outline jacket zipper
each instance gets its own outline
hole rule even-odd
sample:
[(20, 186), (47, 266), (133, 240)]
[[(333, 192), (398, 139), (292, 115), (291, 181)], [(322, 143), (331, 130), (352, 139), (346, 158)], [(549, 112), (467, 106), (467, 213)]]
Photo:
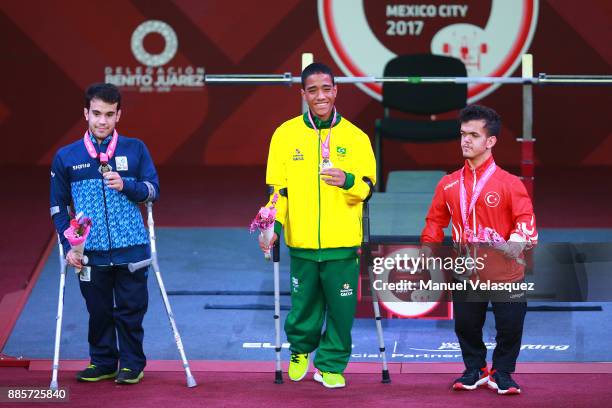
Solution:
[[(474, 234), (478, 234), (478, 232), (476, 228), (476, 203), (477, 205), (476, 201), (474, 204), (473, 213), (473, 232)], [(472, 169), (473, 175), (473, 180), (474, 178), (473, 184), (472, 197), (473, 197), (475, 193), (476, 183), (476, 173), (475, 169), (476, 168)], [(478, 254), (478, 249), (476, 245), (474, 248), (473, 258), (476, 259)]]
[(321, 145), (320, 141), (321, 137), (321, 131), (319, 128), (317, 143), (318, 147), (317, 148), (318, 153), (317, 156), (317, 169), (316, 169), (318, 189), (318, 236), (319, 260), (320, 262), (321, 238), (321, 188), (320, 182), (321, 184), (321, 178), (319, 173), (321, 156)]
[(105, 189), (104, 180), (102, 180), (102, 189), (104, 202), (105, 218), (109, 244), (109, 255), (110, 263), (111, 267), (113, 265), (112, 258), (112, 252), (111, 254), (112, 245), (110, 232), (110, 228), (108, 218), (108, 213), (107, 206)]
[[(112, 245), (108, 215), (107, 202), (105, 188), (104, 179), (104, 175), (102, 175), (103, 179), (102, 177), (101, 183), (103, 196), (104, 206), (105, 220), (107, 231), (109, 246), (109, 259), (111, 267), (113, 265), (112, 258)], [(100, 154), (101, 147), (102, 146), (98, 145), (98, 154)]]
[[(478, 233), (476, 229), (476, 203), (474, 203), (473, 214), (473, 230), (476, 235)], [(474, 195), (476, 186), (476, 173), (475, 169), (476, 168), (472, 169), (473, 175), (473, 185), (472, 196)]]

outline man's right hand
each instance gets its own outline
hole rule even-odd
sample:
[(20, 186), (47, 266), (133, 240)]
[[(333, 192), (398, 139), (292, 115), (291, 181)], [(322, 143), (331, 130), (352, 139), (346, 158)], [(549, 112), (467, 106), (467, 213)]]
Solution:
[(427, 258), (431, 257), (433, 253), (431, 246), (427, 245), (421, 245), (419, 249), (419, 257), (422, 257), (420, 256)]
[(82, 257), (74, 251), (70, 249), (66, 256), (66, 262), (70, 265), (78, 269), (80, 269), (83, 267), (82, 262)]
[(274, 244), (278, 238), (278, 234), (274, 233), (273, 237), (268, 244), (268, 246), (265, 245), (263, 237), (260, 233), (259, 237), (259, 245), (261, 250), (265, 252), (271, 250)]

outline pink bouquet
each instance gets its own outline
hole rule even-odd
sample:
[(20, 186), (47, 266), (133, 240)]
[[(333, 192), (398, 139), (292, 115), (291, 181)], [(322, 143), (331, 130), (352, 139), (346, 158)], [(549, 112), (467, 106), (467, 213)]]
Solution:
[[(261, 207), (258, 213), (251, 223), (249, 229), (251, 233), (257, 230), (259, 230), (264, 243), (268, 246), (274, 235), (274, 225), (277, 211), (275, 205), (278, 199), (278, 194), (275, 194), (272, 199), (270, 207)], [(266, 260), (271, 260), (271, 255), (269, 250), (264, 253)]]
[(465, 230), (464, 237), (465, 241), (471, 243), (485, 243), (490, 245), (496, 248), (496, 249), (500, 249), (506, 242), (502, 236), (495, 230), (489, 227), (482, 228), (482, 226), (479, 226), (477, 234), (469, 228)]
[(482, 242), (486, 242), (490, 244), (494, 248), (503, 250), (507, 244), (506, 240), (495, 230), (489, 227), (487, 227), (482, 230)]
[(466, 230), (466, 241), (474, 243), (482, 243), (487, 244), (494, 248), (503, 252), (509, 257), (516, 260), (520, 264), (524, 264), (524, 260), (520, 259), (520, 253), (522, 252), (523, 246), (521, 243), (511, 242), (505, 240), (495, 229), (488, 227), (483, 228), (479, 226), (478, 234), (474, 234), (472, 230)]
[(84, 217), (81, 211), (75, 218), (71, 219), (69, 228), (65, 230), (63, 234), (70, 244), (73, 251), (82, 259), (83, 257), (85, 242), (90, 231), (92, 223), (91, 219), (88, 217)]

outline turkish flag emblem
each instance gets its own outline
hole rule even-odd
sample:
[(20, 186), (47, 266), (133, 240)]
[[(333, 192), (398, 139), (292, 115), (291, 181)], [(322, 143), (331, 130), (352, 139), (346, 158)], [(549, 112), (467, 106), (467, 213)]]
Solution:
[(487, 193), (486, 194), (484, 199), (487, 206), (493, 208), (494, 208), (498, 206), (500, 202), (500, 195), (496, 192), (492, 191)]

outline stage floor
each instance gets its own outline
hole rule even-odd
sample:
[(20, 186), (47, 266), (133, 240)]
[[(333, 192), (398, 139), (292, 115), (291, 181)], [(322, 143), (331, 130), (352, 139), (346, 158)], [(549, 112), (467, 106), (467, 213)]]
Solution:
[[(264, 260), (256, 244), (256, 236), (249, 234), (246, 228), (157, 228), (157, 241), (160, 268), (180, 332), (189, 358), (194, 360), (265, 361), (273, 359), (274, 353), (273, 297), (269, 295), (273, 290), (272, 264)], [(527, 314), (519, 362), (585, 362), (612, 361), (612, 350), (602, 344), (612, 326), (612, 303), (567, 303), (563, 306), (595, 306), (588, 310), (576, 311), (531, 311)], [(3, 351), (7, 355), (29, 359), (51, 359), (53, 354), (59, 266), (57, 251), (53, 248)], [(382, 323), (390, 362), (461, 362), (461, 355), (453, 329), (453, 321), (444, 320), (386, 319)], [(87, 312), (78, 287), (77, 277), (70, 268), (66, 286), (61, 351), (61, 359), (84, 359), (88, 356), (87, 333)], [(145, 317), (145, 352), (150, 360), (172, 360), (178, 357), (154, 274), (149, 275), (149, 309)], [(379, 361), (374, 319), (356, 319), (354, 326), (352, 362)], [(561, 231), (542, 229), (542, 240), (570, 239), (586, 241), (589, 237), (598, 241), (610, 231), (584, 230)], [(283, 245), (281, 256), (281, 290), (282, 322), (289, 307), (289, 276), (286, 249)], [(491, 351), (495, 344), (495, 332), (493, 316), (489, 311), (484, 331), (484, 341)], [(288, 347), (283, 333), (283, 360), (289, 357)], [(529, 303), (536, 307), (542, 303)]]

